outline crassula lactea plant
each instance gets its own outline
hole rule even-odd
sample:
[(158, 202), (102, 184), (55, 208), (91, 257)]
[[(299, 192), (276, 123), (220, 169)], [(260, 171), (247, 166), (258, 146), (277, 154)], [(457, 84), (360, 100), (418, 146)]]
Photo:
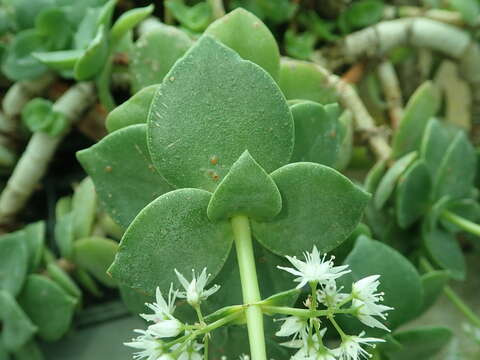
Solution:
[[(248, 29), (265, 29), (259, 20), (241, 9), (214, 23), (173, 66), (160, 85), (146, 87), (112, 113), (106, 123), (112, 133), (95, 145), (78, 153), (78, 158), (93, 180), (101, 202), (117, 222), (127, 228), (109, 273), (120, 283), (125, 298), (147, 298), (151, 312), (143, 315), (150, 325), (128, 344), (138, 349), (137, 358), (157, 359), (236, 358), (244, 353), (256, 360), (294, 358), (356, 359), (369, 356), (374, 344), (393, 329), (419, 314), (425, 301), (420, 277), (411, 263), (394, 250), (365, 236), (359, 237), (343, 264), (335, 266), (332, 259), (323, 254), (338, 248), (357, 227), (370, 196), (337, 171), (320, 163), (336, 164), (335, 156), (325, 150), (338, 151), (337, 129), (338, 106), (299, 101), (288, 103), (277, 84), (279, 63), (278, 50), (273, 46), (273, 55), (262, 45), (257, 53), (233, 36), (231, 25), (240, 33)], [(264, 321), (264, 315), (283, 316), (281, 329), (271, 321)], [(297, 276), (299, 286), (292, 290), (289, 272)], [(311, 248), (304, 261), (294, 257)], [(329, 337), (337, 338), (337, 344), (326, 345)], [(274, 41), (269, 33), (262, 40)], [(381, 304), (383, 289), (385, 293), (385, 305)], [(393, 309), (387, 323), (386, 312)], [(383, 279), (380, 291), (378, 275)], [(220, 287), (209, 284), (213, 279)], [(175, 304), (175, 298), (186, 298)]]

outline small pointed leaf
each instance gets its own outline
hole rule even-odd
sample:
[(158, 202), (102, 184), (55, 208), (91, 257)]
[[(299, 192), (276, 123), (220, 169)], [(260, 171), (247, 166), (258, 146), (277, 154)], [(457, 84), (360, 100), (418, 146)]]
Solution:
[(19, 293), (23, 285), (27, 272), (29, 261), (29, 252), (24, 237), (24, 231), (19, 231), (14, 233), (6, 234), (0, 237), (0, 290), (4, 290), (15, 296)]

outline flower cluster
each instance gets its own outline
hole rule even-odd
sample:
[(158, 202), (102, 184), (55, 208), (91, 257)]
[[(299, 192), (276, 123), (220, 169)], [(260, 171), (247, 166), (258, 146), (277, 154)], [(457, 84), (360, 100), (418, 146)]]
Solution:
[[(283, 337), (294, 337), (281, 345), (298, 349), (292, 359), (343, 360), (356, 360), (372, 356), (362, 345), (375, 347), (375, 343), (384, 341), (383, 339), (364, 337), (364, 331), (358, 335), (347, 335), (341, 328), (335, 319), (335, 314), (341, 313), (353, 315), (365, 325), (389, 331), (387, 327), (378, 319), (386, 320), (386, 312), (393, 309), (378, 302), (383, 301), (383, 293), (377, 291), (380, 284), (378, 275), (369, 276), (354, 282), (350, 293), (342, 293), (343, 287), (338, 287), (336, 280), (349, 272), (348, 265), (335, 266), (333, 262), (334, 257), (327, 259), (326, 255), (321, 256), (315, 246), (312, 252), (304, 254), (305, 262), (293, 257), (287, 256), (288, 261), (295, 267), (278, 267), (296, 276), (294, 281), (299, 283), (297, 289), (309, 284), (312, 292), (305, 304), (310, 310), (310, 314), (319, 314), (315, 316), (307, 316), (303, 317), (294, 315), (282, 319), (283, 323), (276, 335)], [(322, 315), (328, 318), (341, 337), (341, 344), (335, 349), (327, 348), (322, 341), (328, 328), (321, 328), (321, 320), (317, 317)], [(324, 309), (318, 309), (322, 304)]]
[[(200, 303), (205, 300), (219, 289), (219, 285), (215, 285), (209, 289), (204, 289), (207, 283), (210, 275), (207, 275), (206, 269), (202, 269), (204, 270), (197, 276), (193, 270), (192, 282), (188, 282), (182, 274), (175, 270), (178, 278), (185, 291), (174, 290), (172, 283), (166, 300), (159, 288), (156, 289), (156, 298), (154, 303), (147, 303), (146, 305), (153, 313), (139, 315), (152, 324), (148, 326), (147, 330), (133, 330), (140, 335), (124, 345), (140, 350), (134, 354), (134, 359), (161, 360), (199, 360), (203, 359), (202, 351), (203, 345), (197, 342), (194, 337), (191, 337), (191, 331), (196, 326), (189, 326), (174, 317), (175, 305), (176, 298), (185, 298), (189, 304), (193, 307), (201, 314), (200, 309)], [(166, 339), (170, 339), (178, 337), (183, 332), (184, 334), (179, 342), (174, 341), (166, 342)]]

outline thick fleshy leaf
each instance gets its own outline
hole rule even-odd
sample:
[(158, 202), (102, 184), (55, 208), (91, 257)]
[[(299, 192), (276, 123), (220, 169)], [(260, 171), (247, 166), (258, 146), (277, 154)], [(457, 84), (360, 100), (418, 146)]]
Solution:
[(37, 328), (31, 321), (16, 301), (14, 297), (8, 292), (0, 289), (0, 320), (2, 324), (2, 330), (0, 334), (1, 344), (9, 351), (16, 351), (29, 341), (37, 330)]
[(419, 150), (425, 128), (430, 118), (436, 114), (440, 106), (440, 96), (439, 92), (433, 83), (427, 81), (420, 86), (410, 98), (398, 128), (393, 138), (392, 149), (392, 156), (397, 159), (412, 151)]
[(77, 240), (74, 244), (73, 253), (73, 260), (75, 264), (88, 272), (104, 285), (111, 287), (116, 287), (116, 282), (107, 274), (107, 270), (114, 260), (118, 247), (118, 243), (110, 239), (94, 236)]
[[(389, 312), (388, 318), (386, 324), (388, 328), (392, 330), (416, 316), (422, 304), (423, 292), (420, 276), (414, 266), (405, 257), (395, 250), (387, 245), (361, 235), (358, 239), (354, 248), (347, 258), (344, 263), (349, 265), (351, 270), (351, 277), (355, 282), (369, 275), (380, 275), (379, 281), (380, 281), (379, 291), (384, 292), (384, 300), (382, 303), (395, 309)], [(349, 281), (348, 282), (343, 281), (347, 292), (350, 288)]]
[(468, 197), (473, 186), (476, 170), (476, 155), (475, 150), (463, 132), (459, 132), (450, 144), (440, 165), (434, 188), (434, 194), (437, 199), (443, 196), (448, 196), (452, 199), (459, 199), (463, 197)]
[(421, 308), (419, 313), (422, 313), (430, 308), (435, 302), (442, 293), (443, 288), (448, 282), (450, 278), (448, 272), (440, 270), (436, 270), (423, 274), (421, 278), (423, 289), (423, 300)]
[(162, 25), (142, 35), (135, 43), (131, 56), (131, 62), (129, 66), (132, 80), (132, 86), (133, 92), (137, 92), (147, 86), (161, 83), (165, 76), (177, 60), (184, 55), (186, 51), (190, 48), (193, 42), (186, 33), (172, 26)]
[(106, 120), (106, 128), (110, 133), (121, 128), (126, 127), (130, 125), (146, 123), (147, 122), (148, 114), (153, 97), (159, 85), (151, 85), (140, 90), (125, 102), (117, 107), (108, 114)]
[(278, 46), (274, 37), (266, 25), (258, 18), (253, 14), (241, 8), (237, 8), (214, 22), (205, 30), (205, 34), (210, 35), (224, 44), (236, 51), (243, 59), (251, 61), (260, 66), (270, 74), (274, 79), (278, 78), (280, 63), (280, 56)]
[(73, 274), (75, 278), (78, 283), (95, 297), (102, 297), (103, 293), (99, 286), (95, 281), (91, 275), (85, 270), (81, 268), (76, 268)]
[(61, 50), (67, 48), (71, 41), (73, 32), (71, 26), (68, 21), (67, 15), (63, 9), (59, 8), (44, 9), (37, 17), (35, 20), (35, 28), (38, 34), (44, 38), (45, 45), (50, 51)]
[[(335, 163), (340, 147), (340, 137), (339, 139), (340, 126), (337, 115), (326, 111), (326, 107), (318, 103), (307, 101), (292, 105), (291, 110), (295, 126), (295, 144), (291, 162), (298, 162), (303, 161), (319, 163), (324, 165), (331, 166)], [(339, 107), (335, 104), (331, 104), (327, 106), (334, 106)]]
[(81, 182), (75, 190), (72, 201), (73, 227), (75, 239), (88, 236), (91, 233), (96, 213), (97, 197), (94, 185), (91, 178), (87, 177)]
[(453, 336), (452, 330), (445, 327), (422, 327), (402, 331), (394, 334), (394, 337), (403, 347), (401, 351), (396, 352), (389, 354), (389, 359), (394, 360), (417, 359), (428, 360), (435, 356), (443, 347), (447, 345), (450, 340)]
[(24, 231), (18, 231), (18, 232), (7, 234), (0, 237), (0, 290), (4, 290), (15, 296), (20, 292), (24, 282), (29, 264), (29, 251), (24, 236)]
[(10, 356), (2, 342), (0, 340), (0, 360), (10, 360)]
[(154, 5), (150, 4), (149, 6), (139, 8), (135, 8), (127, 11), (122, 14), (115, 22), (112, 27), (110, 31), (110, 40), (113, 46), (115, 46), (125, 34), (136, 26), (140, 22), (152, 13), (154, 9)]
[(336, 169), (340, 171), (346, 168), (351, 160), (353, 151), (354, 133), (354, 124), (352, 112), (346, 109), (339, 117), (339, 133), (338, 135), (340, 143), (340, 146), (337, 157), (333, 166)]
[(214, 278), (222, 268), (229, 254), (233, 240), (231, 225), (225, 221), (213, 223), (209, 221), (206, 210), (212, 194), (203, 190), (195, 189), (181, 189), (170, 192), (159, 197), (143, 209), (128, 228), (121, 242), (115, 261), (109, 270), (112, 276), (120, 282), (134, 289), (140, 289), (147, 293), (153, 294), (157, 286), (166, 291), (172, 282), (178, 283), (173, 268), (185, 274), (190, 274), (193, 269), (200, 272), (205, 266)]
[(315, 245), (322, 252), (330, 251), (342, 243), (355, 228), (360, 220), (364, 209), (369, 199), (369, 195), (356, 186), (348, 179), (336, 171), (323, 165), (311, 163), (295, 163), (284, 166), (271, 174), (282, 196), (282, 211), (270, 222), (252, 222), (253, 231), (259, 242), (272, 251), (280, 255), (300, 255), (303, 251), (310, 250)]
[(157, 197), (173, 189), (158, 173), (151, 162), (146, 142), (146, 125), (141, 124), (127, 127), (114, 132), (91, 147), (78, 153), (77, 157), (82, 165), (93, 180), (100, 202), (114, 220), (126, 228), (140, 211), (144, 207)]
[(326, 86), (326, 79), (324, 74), (319, 71), (314, 63), (285, 58), (281, 58), (279, 85), (286, 98), (289, 100), (298, 99), (311, 100), (323, 104), (331, 103), (336, 101), (336, 94), (334, 89)]
[(272, 179), (259, 165), (246, 150), (232, 166), (229, 172), (219, 185), (213, 194), (207, 209), (207, 214), (210, 220), (215, 221), (221, 219), (228, 219), (235, 215), (245, 215), (253, 219), (260, 220), (266, 220), (271, 219), (277, 215), (280, 211), (282, 206), (282, 200), (277, 187)]
[(385, 204), (393, 193), (400, 177), (417, 157), (417, 152), (413, 152), (406, 155), (396, 161), (387, 171), (378, 184), (376, 188), (375, 194), (373, 199), (376, 208), (381, 209)]
[(75, 238), (74, 229), (74, 213), (69, 213), (62, 216), (56, 220), (54, 231), (55, 241), (59, 250), (61, 256), (67, 259), (71, 259), (73, 250), (73, 243)]
[(104, 25), (100, 26), (94, 39), (90, 43), (83, 54), (76, 63), (74, 69), (74, 73), (75, 79), (79, 81), (88, 80), (100, 73), (106, 62), (109, 54), (108, 48), (108, 41)]
[(431, 196), (432, 182), (428, 168), (424, 160), (417, 160), (399, 177), (396, 192), (396, 199), (395, 203), (396, 207), (396, 213), (397, 221), (400, 227), (405, 228), (410, 226), (428, 211), (430, 196)]
[(19, 303), (35, 325), (38, 327), (38, 335), (43, 339), (47, 341), (56, 341), (67, 332), (70, 326), (77, 300), (69, 295), (57, 284), (45, 276), (34, 274), (28, 276), (24, 287), (18, 299)]
[[(17, 360), (45, 360), (45, 358), (42, 352), (42, 351), (38, 345), (35, 341), (34, 339), (26, 344), (17, 351), (14, 354), (14, 359)], [(1, 355), (0, 358), (1, 360)]]
[(465, 258), (457, 240), (454, 235), (438, 227), (429, 227), (425, 225), (422, 232), (423, 241), (426, 249), (434, 262), (440, 267), (446, 270), (448, 270), (452, 278), (459, 280), (464, 280), (466, 271)]
[[(228, 172), (231, 166), (245, 150), (249, 150), (251, 154), (268, 173), (289, 162), (293, 148), (293, 121), (285, 99), (271, 77), (260, 67), (248, 61), (243, 60), (232, 50), (208, 36), (203, 36), (171, 70), (158, 90), (152, 103), (148, 124), (148, 144), (153, 163), (169, 183), (179, 187), (195, 187), (213, 190)], [(217, 159), (216, 165), (212, 165), (212, 159)]]
[(41, 62), (47, 66), (52, 69), (61, 71), (68, 70), (73, 70), (76, 63), (82, 56), (85, 50), (75, 49), (73, 50), (69, 50), (46, 52), (34, 52), (32, 55)]
[(68, 273), (66, 272), (59, 266), (54, 262), (50, 262), (52, 263), (47, 264), (47, 269), (48, 276), (70, 295), (77, 299), (81, 299), (82, 295), (81, 291), (77, 285), (72, 279)]
[(39, 222), (33, 223), (24, 228), (24, 234), (23, 241), (26, 242), (29, 255), (29, 271), (32, 272), (37, 270), (40, 264), (44, 250), (45, 237), (46, 229), (44, 220)]

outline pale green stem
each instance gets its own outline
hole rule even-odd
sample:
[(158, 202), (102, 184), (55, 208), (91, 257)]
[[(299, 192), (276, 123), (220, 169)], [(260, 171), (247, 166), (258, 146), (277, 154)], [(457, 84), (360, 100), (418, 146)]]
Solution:
[(335, 320), (333, 316), (334, 315), (328, 315), (328, 318), (335, 328), (341, 337), (343, 341), (347, 336), (343, 331), (336, 321)]
[(480, 236), (480, 225), (470, 221), (449, 211), (445, 211), (442, 213), (442, 217), (455, 225), (459, 227), (463, 230), (477, 236)]
[(261, 300), (257, 276), (250, 226), (248, 217), (241, 215), (237, 215), (231, 219), (239, 267), (243, 298), (245, 304), (250, 304), (246, 310), (246, 314), (248, 333), (252, 360), (267, 360), (262, 309), (260, 305), (254, 304)]
[(210, 5), (214, 19), (216, 19), (220, 18), (225, 15), (225, 9), (222, 0), (208, 0), (208, 2)]
[[(198, 304), (194, 307), (199, 321), (202, 326), (206, 325), (201, 309), (200, 304), (199, 306)], [(209, 338), (209, 334), (206, 334), (204, 337), (204, 359), (207, 360), (208, 360)]]
[(294, 308), (281, 306), (274, 306), (262, 305), (262, 308), (265, 313), (271, 313), (296, 316), (302, 318), (307, 318), (327, 316), (331, 314), (350, 314), (355, 312), (355, 309), (348, 309), (326, 310), (315, 310)]

